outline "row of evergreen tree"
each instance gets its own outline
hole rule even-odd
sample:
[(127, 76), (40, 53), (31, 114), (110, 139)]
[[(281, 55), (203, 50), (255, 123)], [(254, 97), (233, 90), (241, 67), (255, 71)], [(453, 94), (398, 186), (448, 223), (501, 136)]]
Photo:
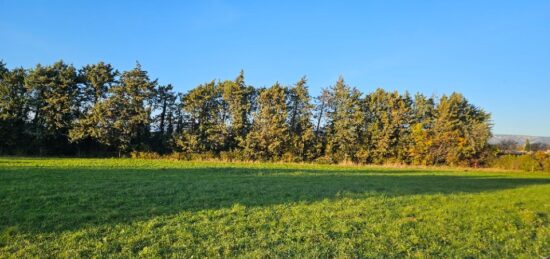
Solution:
[(277, 83), (270, 87), (255, 88), (245, 83), (243, 71), (233, 80), (206, 82), (184, 93), (176, 93), (171, 85), (158, 85), (138, 63), (134, 69), (120, 73), (110, 65), (102, 62), (77, 69), (73, 66), (60, 61), (48, 66), (38, 65), (31, 69), (15, 68), (10, 70), (0, 61), (0, 152), (4, 154), (122, 156), (136, 150), (161, 153), (206, 154), (246, 160), (350, 162), (365, 163), (449, 164), (476, 164), (482, 162), (491, 132), (490, 115), (467, 101), (461, 94), (457, 93), (437, 98), (418, 94), (412, 96), (407, 93), (389, 92), (382, 89), (366, 94), (346, 84), (343, 77), (315, 98), (310, 97), (305, 76), (292, 86), (284, 86)]

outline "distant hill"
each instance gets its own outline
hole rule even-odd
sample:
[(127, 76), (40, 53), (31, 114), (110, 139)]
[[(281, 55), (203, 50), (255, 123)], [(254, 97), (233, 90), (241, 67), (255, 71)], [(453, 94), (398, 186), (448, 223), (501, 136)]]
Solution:
[(523, 144), (527, 138), (528, 140), (529, 138), (529, 142), (533, 144), (536, 143), (540, 143), (548, 145), (550, 145), (550, 137), (533, 136), (519, 135), (503, 135), (495, 134), (489, 141), (490, 144), (498, 144), (503, 142), (504, 141), (509, 141), (511, 140), (516, 142), (519, 144)]

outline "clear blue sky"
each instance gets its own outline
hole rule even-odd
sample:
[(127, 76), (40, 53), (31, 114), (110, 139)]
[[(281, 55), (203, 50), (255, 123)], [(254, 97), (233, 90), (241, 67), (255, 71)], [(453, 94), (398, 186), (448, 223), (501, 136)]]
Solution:
[(492, 113), (495, 133), (523, 134), (550, 136), (550, 1), (299, 1), (126, 1), (46, 1), (0, 0), (0, 58), (10, 66), (30, 67), (38, 63), (48, 64), (60, 59), (78, 66), (103, 60), (123, 70), (133, 67), (137, 59), (161, 83), (173, 83), (180, 92), (212, 79), (233, 79), (241, 69), (245, 70), (247, 82), (256, 86), (267, 86), (277, 81), (291, 85), (303, 75), (308, 75), (312, 94), (336, 81), (342, 74), (348, 83), (368, 93), (377, 87), (388, 89), (441, 95), (455, 91), (462, 92), (473, 103)]

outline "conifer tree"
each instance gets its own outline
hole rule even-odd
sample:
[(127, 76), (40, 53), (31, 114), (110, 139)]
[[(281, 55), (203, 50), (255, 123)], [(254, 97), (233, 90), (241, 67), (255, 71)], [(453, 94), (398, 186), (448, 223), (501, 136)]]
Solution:
[(68, 132), (74, 119), (78, 112), (79, 103), (77, 98), (78, 96), (78, 79), (76, 69), (71, 65), (67, 65), (63, 61), (59, 61), (50, 66), (44, 66), (38, 65), (33, 69), (30, 70), (28, 75), (25, 79), (25, 86), (30, 95), (29, 102), (32, 108), (33, 118), (31, 130), (42, 154), (46, 146), (52, 149), (67, 150), (68, 138)]
[(319, 96), (315, 97), (315, 102), (313, 110), (313, 118), (315, 126), (314, 131), (315, 141), (315, 145), (312, 151), (314, 157), (319, 158), (328, 159), (325, 155), (327, 140), (327, 129), (328, 113), (331, 95), (329, 89), (324, 88)]
[(143, 150), (147, 149), (150, 133), (151, 113), (154, 101), (155, 88), (157, 84), (157, 80), (151, 81), (146, 71), (142, 70), (141, 66), (138, 62), (135, 68), (129, 71), (123, 72), (120, 78), (120, 83), (112, 86), (109, 90), (108, 98), (102, 100), (93, 107), (92, 111), (83, 118), (77, 122), (77, 126), (72, 130), (70, 135), (72, 141), (78, 141), (84, 138), (89, 137), (97, 140), (101, 143), (118, 149), (119, 156), (130, 151)]
[(279, 160), (288, 148), (289, 136), (288, 134), (289, 130), (286, 122), (287, 118), (287, 110), (285, 89), (277, 83), (271, 87), (260, 91), (257, 101), (257, 110), (255, 110), (252, 128), (246, 138), (244, 151), (247, 157), (251, 159), (268, 160)]
[(531, 151), (531, 145), (529, 139), (526, 138), (525, 141), (523, 149), (524, 151), (529, 152)]
[(228, 129), (229, 133), (228, 145), (230, 149), (234, 149), (240, 146), (242, 147), (251, 126), (250, 118), (253, 107), (253, 103), (255, 96), (255, 92), (254, 88), (245, 84), (244, 77), (244, 71), (241, 71), (238, 77), (233, 81), (226, 81), (222, 83), (223, 93), (222, 91), (223, 100), (227, 107), (229, 118), (229, 125)]
[(17, 68), (10, 71), (6, 69), (4, 64), (0, 61), (0, 140), (0, 153), (12, 153), (16, 150), (20, 150), (25, 147), (28, 142), (26, 137), (27, 105), (28, 98), (26, 89), (24, 86), (24, 80), (27, 72), (21, 68)]
[(289, 134), (291, 147), (290, 148), (291, 151), (296, 158), (301, 161), (308, 160), (315, 156), (315, 142), (314, 144), (315, 137), (313, 129), (312, 116), (313, 105), (311, 103), (311, 99), (308, 90), (306, 77), (302, 77), (293, 87), (289, 89), (289, 102), (288, 106), (289, 116)]
[(110, 65), (100, 61), (99, 63), (85, 66), (79, 70), (79, 76), (81, 84), (82, 84), (80, 101), (83, 103), (83, 107), (84, 113), (100, 101), (105, 98), (108, 91), (111, 86), (116, 83), (116, 78), (120, 73)]
[(9, 70), (6, 66), (6, 63), (3, 62), (3, 60), (0, 60), (0, 80), (3, 80), (3, 76), (8, 72), (9, 72)]
[(335, 86), (330, 89), (330, 98), (329, 107), (327, 115), (327, 140), (326, 153), (332, 161), (336, 162), (343, 161), (356, 161), (356, 156), (359, 150), (364, 122), (364, 114), (361, 105), (361, 93), (355, 88), (350, 87), (346, 85), (343, 77), (340, 77)]
[(363, 139), (367, 140), (364, 144), (367, 150), (362, 152), (362, 161), (366, 162), (381, 163), (385, 161), (391, 153), (392, 137), (390, 128), (391, 126), (391, 98), (387, 92), (379, 88), (374, 92), (366, 96), (365, 100), (367, 136)]
[(411, 128), (411, 145), (409, 151), (413, 164), (424, 165), (431, 164), (433, 160), (430, 153), (430, 148), (432, 144), (433, 136), (433, 127), (435, 111), (435, 103), (433, 98), (428, 98), (421, 94), (417, 94), (414, 99), (413, 108), (413, 118)]
[(459, 153), (452, 150), (460, 143), (465, 141), (460, 139), (460, 127), (465, 118), (463, 118), (463, 111), (460, 111), (465, 107), (461, 107), (461, 100), (455, 97), (452, 99), (444, 95), (440, 99), (436, 109), (436, 117), (434, 123), (434, 134), (432, 146), (430, 152), (433, 157), (433, 164), (444, 164), (447, 162), (456, 163), (458, 159), (457, 154)]
[(173, 123), (172, 119), (173, 115), (173, 110), (175, 109), (176, 95), (173, 91), (173, 86), (169, 84), (165, 86), (160, 86), (156, 89), (155, 98), (155, 109), (158, 110), (158, 114), (154, 116), (153, 121), (156, 127), (156, 131), (153, 137), (153, 141), (152, 146), (155, 151), (162, 153), (166, 153), (169, 148), (170, 144), (168, 143), (171, 139), (171, 135), (173, 131)]
[(164, 136), (166, 132), (167, 121), (169, 120), (169, 116), (170, 108), (174, 105), (176, 100), (176, 96), (173, 90), (173, 86), (169, 84), (165, 86), (159, 86), (156, 92), (156, 105), (159, 109), (159, 113), (156, 117), (155, 121), (156, 120), (158, 124), (158, 129), (159, 135)]
[(184, 94), (182, 93), (177, 93), (177, 97), (175, 106), (174, 115), (174, 135), (181, 135), (185, 127), (186, 115), (185, 115), (183, 110)]
[(315, 133), (318, 138), (321, 137), (323, 128), (322, 122), (327, 120), (327, 111), (329, 107), (330, 101), (331, 96), (330, 89), (322, 89), (321, 96), (320, 94), (317, 98), (316, 96), (316, 104), (314, 108), (314, 117), (316, 125), (315, 126)]
[(417, 94), (413, 99), (408, 93), (390, 92), (380, 89), (364, 96), (358, 89), (348, 86), (341, 77), (334, 86), (324, 89), (313, 105), (308, 92), (305, 77), (288, 89), (277, 84), (269, 88), (255, 88), (245, 84), (243, 71), (235, 80), (205, 83), (185, 93), (176, 93), (171, 85), (157, 87), (156, 80), (152, 81), (139, 64), (132, 70), (120, 74), (110, 65), (102, 62), (85, 66), (77, 73), (75, 68), (60, 61), (48, 66), (39, 65), (29, 70), (18, 68), (10, 70), (0, 60), (0, 139), (0, 153), (12, 153), (26, 151), (30, 153), (73, 154), (83, 148), (93, 152), (118, 150), (120, 155), (131, 151), (151, 151), (167, 153), (178, 149), (187, 153), (208, 153), (211, 157), (226, 156), (220, 152), (230, 151), (234, 157), (265, 160), (306, 161), (316, 160), (334, 162), (349, 161), (361, 163), (385, 163), (389, 162), (421, 164), (479, 165), (485, 161), (488, 153), (488, 140), (491, 136), (490, 114), (471, 104), (461, 95), (456, 93), (436, 99)]
[(410, 147), (413, 142), (411, 134), (412, 134), (411, 127), (414, 122), (414, 103), (412, 98), (408, 92), (405, 92), (402, 96), (395, 90), (394, 95), (397, 101), (394, 106), (393, 121), (394, 129), (396, 132), (397, 138), (396, 149), (397, 147), (396, 153), (395, 162), (404, 163), (410, 163), (412, 159), (410, 155)]
[(210, 82), (199, 86), (189, 91), (183, 98), (183, 110), (189, 117), (189, 127), (180, 137), (178, 141), (178, 146), (184, 151), (188, 153), (193, 153), (210, 152), (218, 153), (224, 149), (226, 143), (227, 133), (224, 122), (223, 110), (223, 106), (221, 95), (221, 89), (215, 81)]
[(434, 133), (432, 146), (430, 152), (434, 159), (433, 164), (444, 164), (457, 165), (463, 163), (467, 163), (479, 156), (486, 147), (491, 134), (490, 115), (478, 108), (468, 103), (466, 99), (460, 94), (454, 93), (449, 96), (442, 96), (436, 108), (436, 116), (433, 127)]

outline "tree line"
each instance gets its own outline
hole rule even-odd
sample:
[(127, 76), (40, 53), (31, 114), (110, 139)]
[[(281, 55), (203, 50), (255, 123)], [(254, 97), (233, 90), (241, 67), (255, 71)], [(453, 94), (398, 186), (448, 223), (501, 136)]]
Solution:
[(366, 94), (349, 85), (340, 77), (334, 85), (324, 89), (318, 97), (312, 97), (308, 90), (307, 78), (302, 78), (293, 85), (287, 86), (276, 83), (269, 87), (256, 87), (246, 84), (243, 71), (233, 80), (209, 81), (183, 93), (176, 92), (171, 84), (161, 85), (150, 77), (138, 62), (133, 69), (121, 72), (105, 62), (88, 65), (78, 69), (62, 61), (49, 65), (38, 65), (29, 69), (19, 68), (9, 69), (0, 61), (0, 153), (11, 155), (46, 155), (123, 156), (133, 152), (177, 153), (189, 158), (195, 155), (227, 159), (271, 161), (310, 161), (335, 163), (347, 161), (357, 163), (399, 163), (423, 165), (478, 165), (484, 162), (491, 133), (490, 114), (473, 105), (460, 92), (436, 97), (378, 89)]
[(506, 139), (502, 140), (494, 145), (495, 147), (504, 152), (530, 152), (545, 151), (550, 150), (550, 145), (549, 145), (545, 143), (531, 143), (528, 138), (526, 138), (523, 143), (521, 143), (515, 140), (511, 139)]

